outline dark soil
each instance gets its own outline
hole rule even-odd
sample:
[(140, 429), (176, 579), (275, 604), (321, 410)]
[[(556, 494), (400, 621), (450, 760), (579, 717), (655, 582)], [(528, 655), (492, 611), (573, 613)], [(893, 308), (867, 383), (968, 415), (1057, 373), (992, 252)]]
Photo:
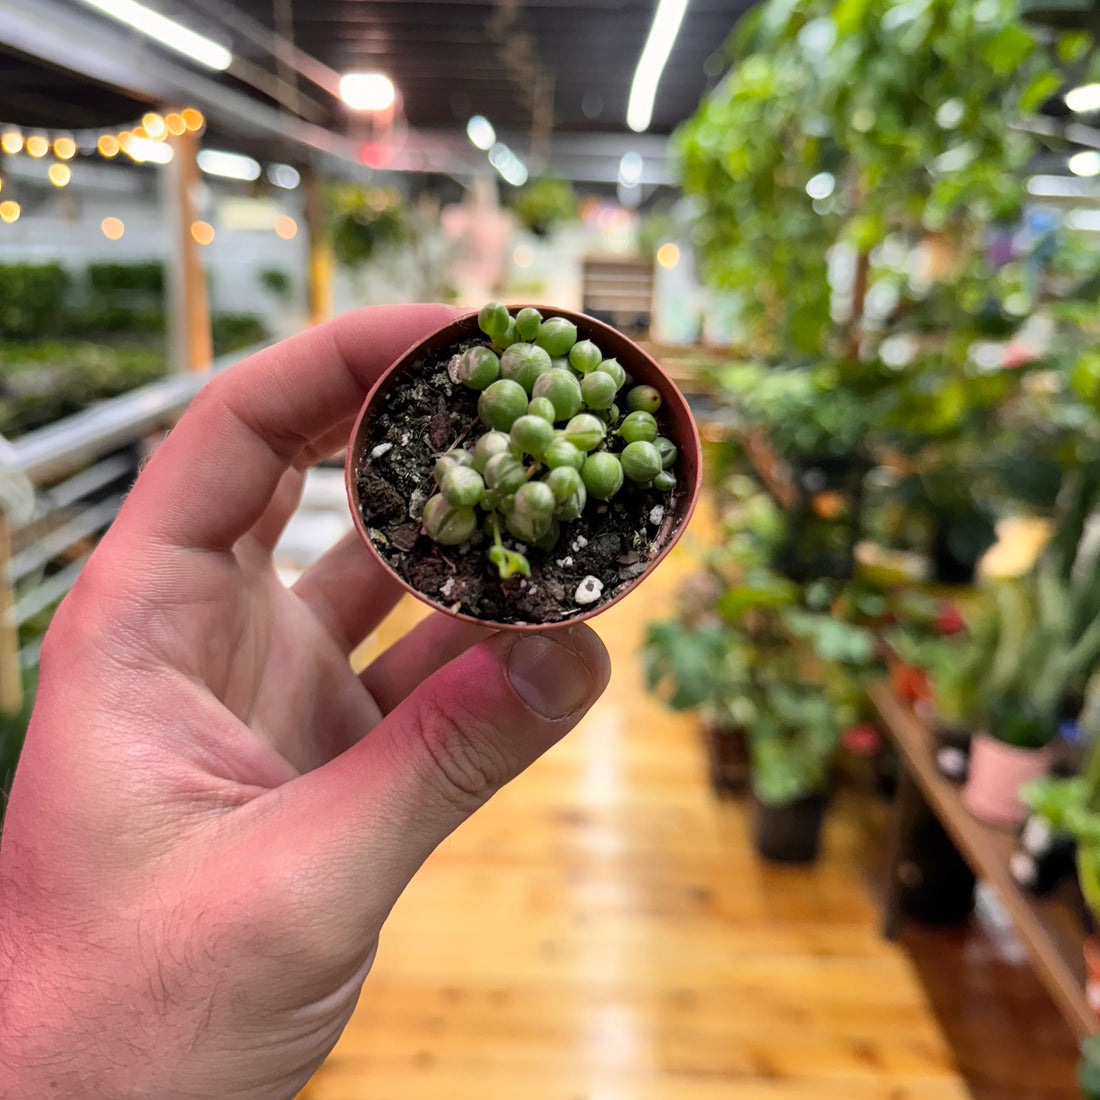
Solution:
[[(484, 552), (492, 544), (491, 535), (479, 534), (462, 547), (444, 547), (425, 536), (419, 519), (425, 503), (437, 490), (431, 473), (438, 455), (454, 447), (470, 447), (485, 429), (477, 418), (477, 393), (450, 380), (446, 367), (452, 355), (482, 341), (473, 339), (457, 344), (437, 359), (417, 361), (404, 379), (388, 389), (374, 410), (357, 480), (360, 508), (375, 547), (397, 574), (432, 601), (455, 612), (492, 622), (549, 624), (567, 621), (610, 601), (642, 573), (670, 534), (672, 494), (627, 485), (607, 504), (590, 500), (581, 518), (562, 524), (557, 546), (549, 552), (523, 546), (507, 535), (505, 545), (524, 550), (531, 567), (531, 577), (502, 581)], [(603, 583), (599, 598), (584, 604), (577, 599), (578, 588), (592, 576)], [(622, 448), (616, 438), (610, 448)]]

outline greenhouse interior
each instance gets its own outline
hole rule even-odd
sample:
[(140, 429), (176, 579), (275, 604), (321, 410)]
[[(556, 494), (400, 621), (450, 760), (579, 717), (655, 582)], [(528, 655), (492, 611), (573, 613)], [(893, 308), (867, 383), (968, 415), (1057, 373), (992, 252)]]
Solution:
[(0, 1098), (279, 1100), (1064, 1100), (1100, 1097), (1100, 0), (0, 0)]

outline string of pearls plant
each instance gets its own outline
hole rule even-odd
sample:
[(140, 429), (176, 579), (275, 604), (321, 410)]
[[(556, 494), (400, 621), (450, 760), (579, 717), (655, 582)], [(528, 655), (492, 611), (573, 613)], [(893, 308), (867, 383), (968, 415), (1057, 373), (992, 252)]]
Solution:
[(668, 492), (675, 486), (676, 445), (660, 435), (655, 415), (662, 402), (655, 388), (641, 384), (625, 391), (626, 373), (615, 358), (605, 358), (595, 342), (579, 339), (576, 325), (562, 317), (543, 318), (538, 310), (524, 307), (513, 317), (505, 306), (493, 301), (479, 310), (478, 325), (489, 341), (453, 357), (448, 367), (452, 381), (479, 391), (478, 417), (485, 430), (470, 447), (450, 450), (435, 461), (434, 478), (439, 490), (424, 506), (422, 521), (426, 535), (441, 545), (463, 545), (482, 527), (494, 540), (487, 554), (503, 579), (530, 575), (530, 564), (522, 550), (504, 546), (505, 531), (522, 545), (551, 551), (558, 542), (561, 523), (580, 518), (591, 500), (608, 502), (627, 482)]

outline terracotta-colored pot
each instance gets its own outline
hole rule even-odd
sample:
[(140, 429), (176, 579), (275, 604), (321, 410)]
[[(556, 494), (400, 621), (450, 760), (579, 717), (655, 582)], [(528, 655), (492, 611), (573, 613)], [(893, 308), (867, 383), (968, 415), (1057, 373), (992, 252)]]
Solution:
[(1100, 935), (1094, 933), (1086, 937), (1083, 944), (1083, 954), (1086, 970), (1085, 996), (1092, 1010), (1100, 1016)]
[[(685, 398), (661, 367), (635, 343), (603, 322), (568, 310), (535, 305), (545, 317), (562, 316), (577, 325), (579, 339), (592, 339), (607, 357), (615, 357), (637, 385), (651, 385), (661, 394), (663, 404), (657, 416), (663, 434), (673, 441), (680, 451), (674, 469), (678, 485), (664, 499), (664, 514), (652, 543), (657, 547), (639, 576), (618, 586), (611, 598), (588, 607), (578, 606), (576, 614), (548, 623), (496, 621), (480, 618), (455, 609), (414, 587), (394, 570), (375, 544), (361, 510), (358, 479), (366, 460), (366, 451), (374, 418), (382, 401), (408, 378), (409, 368), (422, 359), (439, 359), (445, 350), (462, 340), (481, 336), (476, 312), (455, 319), (410, 349), (379, 378), (367, 397), (354, 427), (347, 453), (345, 479), (350, 507), (356, 527), (372, 555), (408, 592), (435, 609), (464, 620), (503, 629), (528, 630), (549, 628), (585, 620), (608, 609), (636, 588), (666, 556), (682, 534), (695, 508), (702, 482), (702, 458), (698, 430)], [(431, 470), (425, 471), (425, 490), (431, 489)], [(509, 305), (513, 315), (524, 305)]]
[(1026, 749), (1006, 744), (980, 731), (971, 740), (968, 774), (962, 795), (965, 806), (978, 818), (992, 824), (1020, 825), (1028, 812), (1017, 794), (1022, 783), (1044, 776), (1050, 768), (1052, 755), (1049, 747)]

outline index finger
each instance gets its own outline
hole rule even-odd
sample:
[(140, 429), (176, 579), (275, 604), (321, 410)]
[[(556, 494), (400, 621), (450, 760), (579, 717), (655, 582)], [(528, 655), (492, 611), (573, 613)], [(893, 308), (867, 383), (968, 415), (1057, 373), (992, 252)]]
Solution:
[(169, 546), (227, 551), (261, 518), (288, 466), (319, 459), (318, 444), (336, 441), (340, 426), (348, 433), (366, 395), (376, 379), (410, 347), (451, 320), (460, 311), (441, 305), (397, 305), (364, 308), (268, 348), (217, 376), (201, 390), (136, 483), (122, 511), (132, 533), (143, 532)]

